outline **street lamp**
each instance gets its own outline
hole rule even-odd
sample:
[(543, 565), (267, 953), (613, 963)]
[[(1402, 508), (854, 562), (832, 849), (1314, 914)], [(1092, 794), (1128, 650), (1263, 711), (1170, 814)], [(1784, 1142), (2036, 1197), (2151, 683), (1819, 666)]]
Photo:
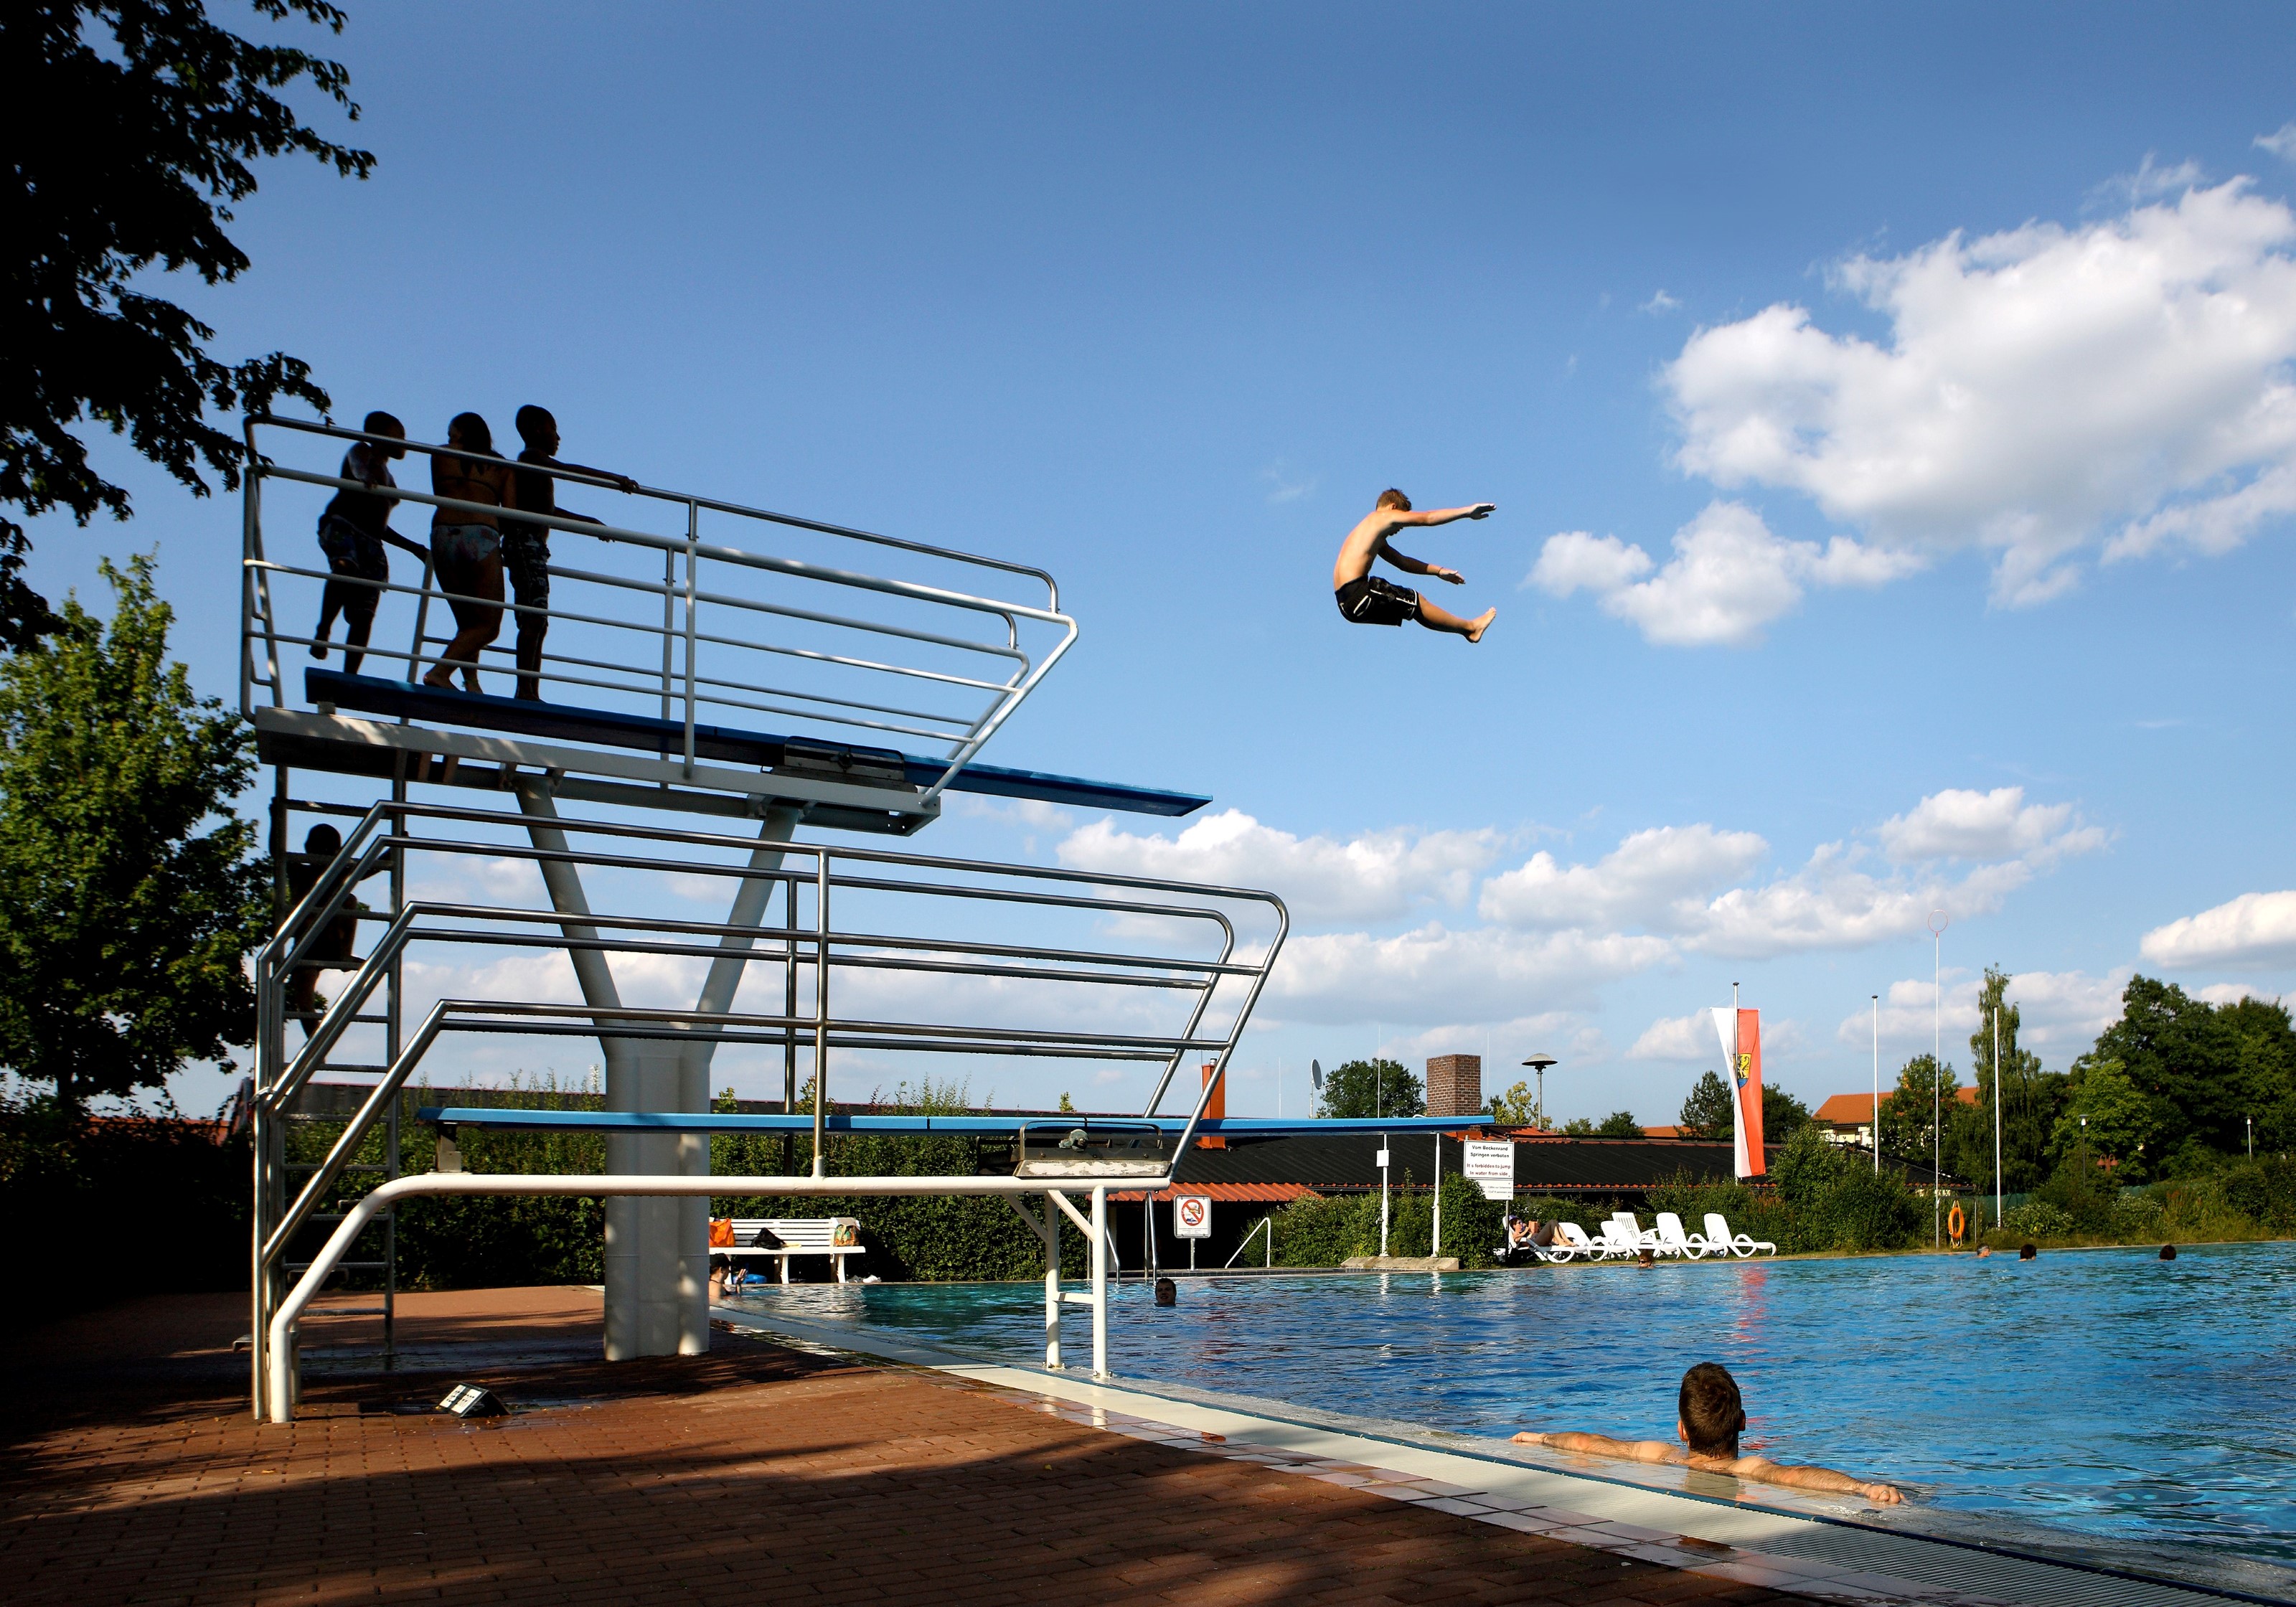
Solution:
[(1538, 1052), (1520, 1063), (1534, 1070), (1538, 1079), (1538, 1102), (1534, 1125), (1541, 1131), (1546, 1130), (1543, 1097), (1543, 1081), (1545, 1070), (1557, 1063), (1556, 1057), (1543, 1052)]

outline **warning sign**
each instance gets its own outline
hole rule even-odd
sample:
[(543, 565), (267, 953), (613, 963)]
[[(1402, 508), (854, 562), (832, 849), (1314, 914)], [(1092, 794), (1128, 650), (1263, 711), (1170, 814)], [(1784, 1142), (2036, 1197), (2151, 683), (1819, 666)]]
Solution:
[(1513, 1195), (1514, 1182), (1513, 1169), (1515, 1145), (1510, 1141), (1469, 1141), (1464, 1143), (1464, 1175), (1479, 1185), (1487, 1200), (1507, 1201)]
[(1210, 1235), (1210, 1198), (1203, 1196), (1177, 1196), (1173, 1203), (1175, 1236), (1185, 1239), (1208, 1239)]

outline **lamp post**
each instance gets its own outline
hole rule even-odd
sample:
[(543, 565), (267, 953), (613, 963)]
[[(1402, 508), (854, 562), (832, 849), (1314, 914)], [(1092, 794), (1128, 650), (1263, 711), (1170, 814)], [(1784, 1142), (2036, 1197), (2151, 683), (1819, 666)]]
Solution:
[(1872, 996), (1873, 1006), (1873, 1078), (1874, 1097), (1869, 1132), (1872, 1148), (1874, 1174), (1878, 1177), (1881, 1137), (1879, 1080), (1879, 1025), (1878, 994)]
[(1555, 1057), (1544, 1052), (1537, 1052), (1521, 1062), (1524, 1067), (1533, 1069), (1538, 1080), (1538, 1102), (1534, 1122), (1535, 1127), (1541, 1131), (1546, 1130), (1543, 1097), (1543, 1081), (1545, 1070), (1557, 1062)]
[(1928, 924), (1933, 935), (1933, 1047), (1932, 1068), (1933, 1106), (1933, 1167), (1932, 1171), (1933, 1244), (1939, 1248), (1942, 1245), (1941, 1162), (1941, 935), (1950, 922), (1946, 911), (1932, 910)]
[(1994, 1225), (1998, 1227), (2003, 1213), (2004, 1189), (2003, 1170), (2002, 1119), (2003, 1070), (2000, 1054), (2000, 1010), (1997, 1004), (1993, 1013), (1993, 1060), (1992, 1071), (1996, 1142), (1997, 1211)]

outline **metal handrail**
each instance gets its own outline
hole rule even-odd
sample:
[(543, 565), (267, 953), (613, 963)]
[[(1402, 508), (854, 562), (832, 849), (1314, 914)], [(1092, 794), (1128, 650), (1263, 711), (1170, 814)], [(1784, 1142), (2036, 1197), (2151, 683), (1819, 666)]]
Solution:
[[(332, 580), (324, 572), (276, 562), (265, 553), (261, 498), (266, 480), (368, 496), (612, 541), (664, 553), (665, 574), (657, 581), (552, 564), (552, 577), (620, 594), (660, 595), (664, 611), (659, 622), (550, 608), (550, 619), (660, 638), (660, 664), (588, 662), (583, 668), (627, 674), (632, 685), (569, 674), (573, 656), (545, 651), (535, 674), (552, 682), (660, 700), (660, 714), (683, 725), (683, 770), (694, 775), (696, 733), (706, 707), (767, 712), (941, 744), (940, 772), (902, 811), (925, 812), (1078, 638), (1077, 622), (1060, 611), (1056, 582), (1037, 567), (689, 494), (642, 486), (629, 495), (683, 508), (685, 530), (672, 535), (560, 515), (520, 512), (397, 486), (375, 486), (275, 463), (257, 450), (258, 428), (390, 447), (414, 457), (472, 455), (456, 447), (254, 414), (242, 423), (250, 455), (243, 532), (242, 710), (252, 717), (261, 685), (272, 708), (290, 706), (280, 646), (316, 644), (280, 630), (273, 595), (275, 578)], [(1041, 605), (701, 540), (702, 512), (842, 539), (1044, 584), (1047, 600)], [(827, 676), (891, 676), (985, 696), (979, 708), (934, 713), (804, 686), (767, 685), (703, 667), (703, 654), (760, 652), (813, 665)], [(924, 629), (898, 619), (793, 606), (702, 584), (703, 565), (883, 596), (891, 601), (1002, 621), (996, 639)], [(704, 611), (768, 618), (1004, 660), (1013, 667), (1002, 680), (901, 661), (896, 655), (824, 652), (796, 643), (746, 640), (737, 633), (703, 627)], [(414, 635), (403, 650), (369, 645), (363, 651), (405, 665), (412, 681), (425, 663), (440, 664), (429, 623), (431, 596), (515, 614), (537, 611), (509, 601), (446, 593), (427, 562), (421, 587), (362, 582), (378, 592), (416, 595)], [(618, 492), (619, 484), (568, 469), (497, 459), (514, 471)], [(1021, 646), (1021, 620), (1054, 627), (1061, 634), (1039, 657)]]

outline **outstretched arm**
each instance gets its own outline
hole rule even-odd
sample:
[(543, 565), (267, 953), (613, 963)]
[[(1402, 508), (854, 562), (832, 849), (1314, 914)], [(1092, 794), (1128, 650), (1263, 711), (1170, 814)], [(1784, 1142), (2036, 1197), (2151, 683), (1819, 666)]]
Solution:
[(1481, 520), (1495, 511), (1495, 504), (1480, 503), (1466, 506), (1422, 511), (1395, 511), (1391, 516), (1398, 525), (1435, 526), (1466, 519)]
[(1562, 1451), (1603, 1455), (1645, 1463), (1660, 1463), (1680, 1460), (1683, 1455), (1678, 1447), (1660, 1440), (1623, 1441), (1598, 1434), (1573, 1431), (1543, 1433), (1525, 1431), (1512, 1436), (1514, 1442), (1531, 1444)]
[(1421, 561), (1398, 552), (1382, 537), (1374, 549), (1374, 556), (1382, 559), (1406, 573), (1429, 576), (1446, 580), (1453, 584), (1464, 584), (1464, 578), (1457, 571)]
[(626, 493), (636, 492), (639, 484), (628, 476), (591, 466), (557, 461), (552, 466), (566, 471), (612, 482), (617, 488)]
[(1747, 1456), (1728, 1464), (1728, 1470), (1736, 1476), (1794, 1488), (1828, 1493), (1861, 1495), (1878, 1505), (1891, 1505), (1902, 1502), (1902, 1495), (1893, 1486), (1861, 1480), (1838, 1471), (1819, 1466), (1778, 1464), (1760, 1456)]

